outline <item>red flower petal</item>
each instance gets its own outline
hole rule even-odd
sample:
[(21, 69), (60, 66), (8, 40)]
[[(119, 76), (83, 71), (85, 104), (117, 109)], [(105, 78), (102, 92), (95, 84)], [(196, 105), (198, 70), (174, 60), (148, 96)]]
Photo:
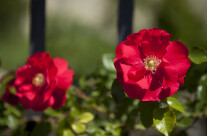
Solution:
[(25, 92), (30, 91), (34, 89), (34, 86), (31, 84), (25, 84), (21, 85), (19, 88), (18, 86), (18, 91), (21, 92)]
[(116, 57), (114, 61), (116, 61), (120, 58), (126, 58), (135, 57), (138, 59), (136, 60), (141, 60), (140, 55), (140, 53), (137, 46), (133, 45), (128, 45), (124, 43), (126, 42), (123, 42), (119, 44), (116, 49)]
[(131, 98), (142, 100), (146, 92), (146, 90), (141, 88), (135, 83), (131, 83), (133, 82), (129, 83), (125, 83), (121, 86), (123, 86), (123, 89), (127, 95)]
[(52, 96), (49, 100), (42, 104), (42, 103), (37, 104), (35, 107), (32, 108), (36, 111), (42, 111), (51, 106), (54, 104), (54, 99)]
[(156, 29), (158, 28), (155, 28), (151, 29), (147, 31), (146, 32), (143, 36), (142, 38), (143, 38), (141, 42), (140, 41), (140, 46), (143, 54), (146, 56), (154, 55), (155, 56), (158, 58), (160, 58), (164, 53), (166, 49), (166, 48), (168, 45), (169, 44), (171, 35), (166, 32), (167, 31)]
[(51, 96), (55, 88), (56, 88), (57, 82), (58, 81), (54, 80), (50, 82), (52, 83), (49, 85), (48, 86), (48, 87), (43, 90), (42, 89), (39, 93), (38, 91), (38, 95), (39, 95), (43, 98), (42, 101), (38, 102), (41, 103), (46, 103), (44, 102), (48, 101), (48, 98), (49, 100)]
[(17, 105), (19, 100), (19, 98), (15, 95), (10, 92), (10, 90), (14, 88), (14, 79), (10, 80), (12, 81), (8, 81), (10, 82), (8, 83), (5, 91), (2, 97), (2, 99), (3, 101), (8, 103), (12, 105)]
[(147, 90), (142, 100), (141, 98), (141, 101), (155, 101), (159, 100), (158, 96), (162, 90), (162, 88), (159, 88), (153, 91), (151, 90)]
[(117, 71), (117, 79), (119, 82), (121, 84), (129, 80), (128, 77), (128, 72), (131, 67), (131, 66), (126, 64), (123, 60), (124, 59), (119, 59), (121, 60), (116, 61), (114, 64)]
[(136, 65), (132, 66), (129, 70), (128, 75), (129, 80), (138, 81), (143, 78), (146, 73), (146, 69), (145, 68), (143, 65)]
[[(21, 67), (17, 70), (16, 74), (17, 76), (17, 80), (21, 80), (21, 84), (23, 80), (24, 81), (29, 79), (32, 80), (33, 77), (37, 70), (38, 69), (33, 68), (35, 67), (32, 68), (32, 67), (28, 65), (25, 65)], [(19, 84), (18, 81), (15, 81), (15, 84)], [(19, 79), (20, 78), (22, 79)]]
[(56, 109), (62, 106), (62, 104), (63, 106), (66, 101), (66, 94), (64, 93), (65, 94), (55, 93), (54, 91), (53, 96), (55, 100), (54, 104), (51, 106), (55, 109)]
[[(144, 89), (148, 90), (152, 81), (152, 76), (148, 74), (147, 74), (143, 77), (145, 78), (143, 78), (137, 82), (138, 85), (143, 89)], [(148, 73), (147, 71), (146, 73)]]
[(73, 77), (74, 72), (72, 70), (68, 69), (66, 71), (57, 77), (58, 81), (57, 87), (58, 89), (58, 91), (55, 89), (56, 92), (61, 93), (65, 93), (65, 92), (72, 83)]
[(57, 70), (57, 68), (56, 68), (54, 63), (50, 55), (49, 54), (49, 53), (42, 52), (38, 52), (38, 53), (33, 54), (35, 55), (30, 56), (28, 60), (27, 59), (27, 64), (33, 67), (37, 67), (42, 70), (44, 71), (47, 70), (48, 72), (48, 77), (49, 75), (50, 79), (52, 79), (56, 76)]
[(166, 99), (164, 98), (169, 97), (176, 93), (179, 88), (179, 86), (180, 86), (178, 82), (176, 82), (168, 88), (166, 89), (162, 89), (161, 93), (159, 94), (158, 99), (159, 100)]
[(167, 61), (170, 65), (170, 67), (169, 68), (175, 71), (178, 75), (180, 79), (179, 80), (182, 85), (183, 83), (183, 79), (187, 72), (187, 71), (189, 68), (191, 64), (189, 59), (188, 56), (189, 53), (187, 47), (185, 45), (178, 41), (175, 41), (173, 42), (167, 47), (166, 52), (163, 57), (164, 61)]
[(55, 65), (57, 68), (57, 75), (59, 75), (63, 73), (67, 70), (68, 66), (68, 64), (66, 60), (59, 58), (54, 58), (53, 60)]
[(129, 44), (133, 44), (138, 45), (139, 43), (142, 39), (143, 34), (144, 34), (149, 30), (144, 29), (142, 30), (137, 33), (133, 33), (128, 36), (127, 37), (126, 43)]
[(29, 109), (34, 107), (38, 101), (37, 98), (35, 100), (36, 94), (36, 92), (34, 91), (30, 91), (28, 92), (21, 93), (17, 92), (16, 95), (18, 98), (19, 96), (19, 102), (25, 107), (23, 108)]

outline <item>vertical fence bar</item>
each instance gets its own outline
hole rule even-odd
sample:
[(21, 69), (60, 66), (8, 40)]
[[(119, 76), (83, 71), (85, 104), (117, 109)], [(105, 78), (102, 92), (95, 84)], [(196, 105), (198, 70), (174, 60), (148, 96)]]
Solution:
[(30, 35), (31, 33), (30, 42), (30, 53), (31, 55), (39, 51), (44, 51), (45, 49), (45, 0), (31, 0), (31, 19), (31, 28)]
[[(31, 11), (29, 12), (31, 13), (30, 16), (30, 55), (34, 54), (35, 53), (41, 51), (45, 51), (45, 0), (31, 0), (30, 7)], [(34, 118), (43, 116), (42, 115), (42, 112), (36, 112), (30, 109), (28, 110), (27, 111), (27, 117), (28, 119), (27, 123), (26, 128), (25, 127), (27, 134), (25, 135), (30, 136), (32, 131), (36, 124), (36, 122), (34, 119)]]
[(118, 43), (119, 43), (125, 40), (127, 36), (131, 33), (132, 33), (132, 26), (133, 10), (133, 0), (120, 0), (119, 3), (119, 9), (118, 26)]
[[(119, 0), (119, 8), (118, 25), (118, 43), (119, 43), (125, 40), (127, 36), (131, 33), (132, 33), (132, 26), (133, 10), (133, 0)], [(127, 131), (123, 132), (122, 131), (122, 136), (128, 136), (129, 134), (129, 132)]]

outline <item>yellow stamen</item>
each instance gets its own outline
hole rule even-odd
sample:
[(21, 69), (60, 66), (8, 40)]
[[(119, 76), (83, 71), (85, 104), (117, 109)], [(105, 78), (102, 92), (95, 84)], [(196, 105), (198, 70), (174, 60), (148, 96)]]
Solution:
[(45, 78), (43, 74), (42, 73), (38, 73), (33, 77), (32, 82), (32, 84), (37, 87), (40, 87), (44, 85), (45, 83)]
[(157, 68), (161, 62), (161, 60), (156, 58), (155, 56), (148, 56), (148, 57), (144, 59), (144, 63), (146, 71), (147, 70), (151, 70), (149, 71), (155, 72)]

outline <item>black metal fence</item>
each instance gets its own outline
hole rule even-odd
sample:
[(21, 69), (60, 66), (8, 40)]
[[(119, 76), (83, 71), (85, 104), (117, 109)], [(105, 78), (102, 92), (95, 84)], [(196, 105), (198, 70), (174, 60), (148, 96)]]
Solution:
[[(31, 0), (30, 6), (31, 8), (31, 13), (30, 20), (31, 24), (30, 29), (30, 55), (40, 51), (45, 51), (45, 22), (46, 18), (45, 11), (46, 1), (44, 0)], [(133, 6), (133, 0), (119, 0), (118, 22), (118, 43), (119, 43), (125, 40), (128, 34), (129, 35), (132, 31), (132, 26)], [(41, 112), (36, 112), (32, 110), (28, 110), (28, 116), (27, 131), (29, 131), (28, 135), (30, 135), (30, 133), (34, 126), (35, 121), (32, 121), (32, 117), (35, 116), (40, 116), (42, 115)]]

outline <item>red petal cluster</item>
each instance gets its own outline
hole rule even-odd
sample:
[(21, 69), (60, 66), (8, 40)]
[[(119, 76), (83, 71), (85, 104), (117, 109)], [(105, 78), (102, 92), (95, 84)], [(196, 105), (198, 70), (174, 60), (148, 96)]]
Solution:
[(15, 106), (16, 105), (18, 104), (19, 98), (15, 95), (10, 92), (11, 89), (14, 88), (15, 88), (14, 85), (14, 80), (11, 80), (7, 85), (5, 92), (2, 97), (2, 99), (3, 101)]
[(122, 86), (125, 92), (129, 97), (141, 100), (142, 101), (158, 101), (170, 96), (174, 94), (184, 82), (185, 75), (191, 64), (188, 56), (189, 52), (187, 47), (179, 41), (170, 41), (171, 35), (166, 32), (166, 31), (154, 28), (148, 30), (144, 29), (137, 33), (130, 34), (127, 38), (127, 40), (119, 44), (116, 49), (116, 57), (114, 60), (114, 64), (117, 71), (117, 79)]
[(47, 53), (42, 52), (38, 52), (30, 57), (25, 65), (21, 67), (17, 70), (16, 75), (15, 86), (17, 91), (15, 95), (19, 97), (19, 102), (27, 109), (32, 109), (36, 111), (41, 111), (51, 106), (55, 109), (61, 106), (65, 103), (66, 99), (66, 91), (72, 83), (73, 77), (74, 72), (70, 69), (68, 69), (68, 64), (64, 59), (56, 58), (52, 59), (50, 55)]

